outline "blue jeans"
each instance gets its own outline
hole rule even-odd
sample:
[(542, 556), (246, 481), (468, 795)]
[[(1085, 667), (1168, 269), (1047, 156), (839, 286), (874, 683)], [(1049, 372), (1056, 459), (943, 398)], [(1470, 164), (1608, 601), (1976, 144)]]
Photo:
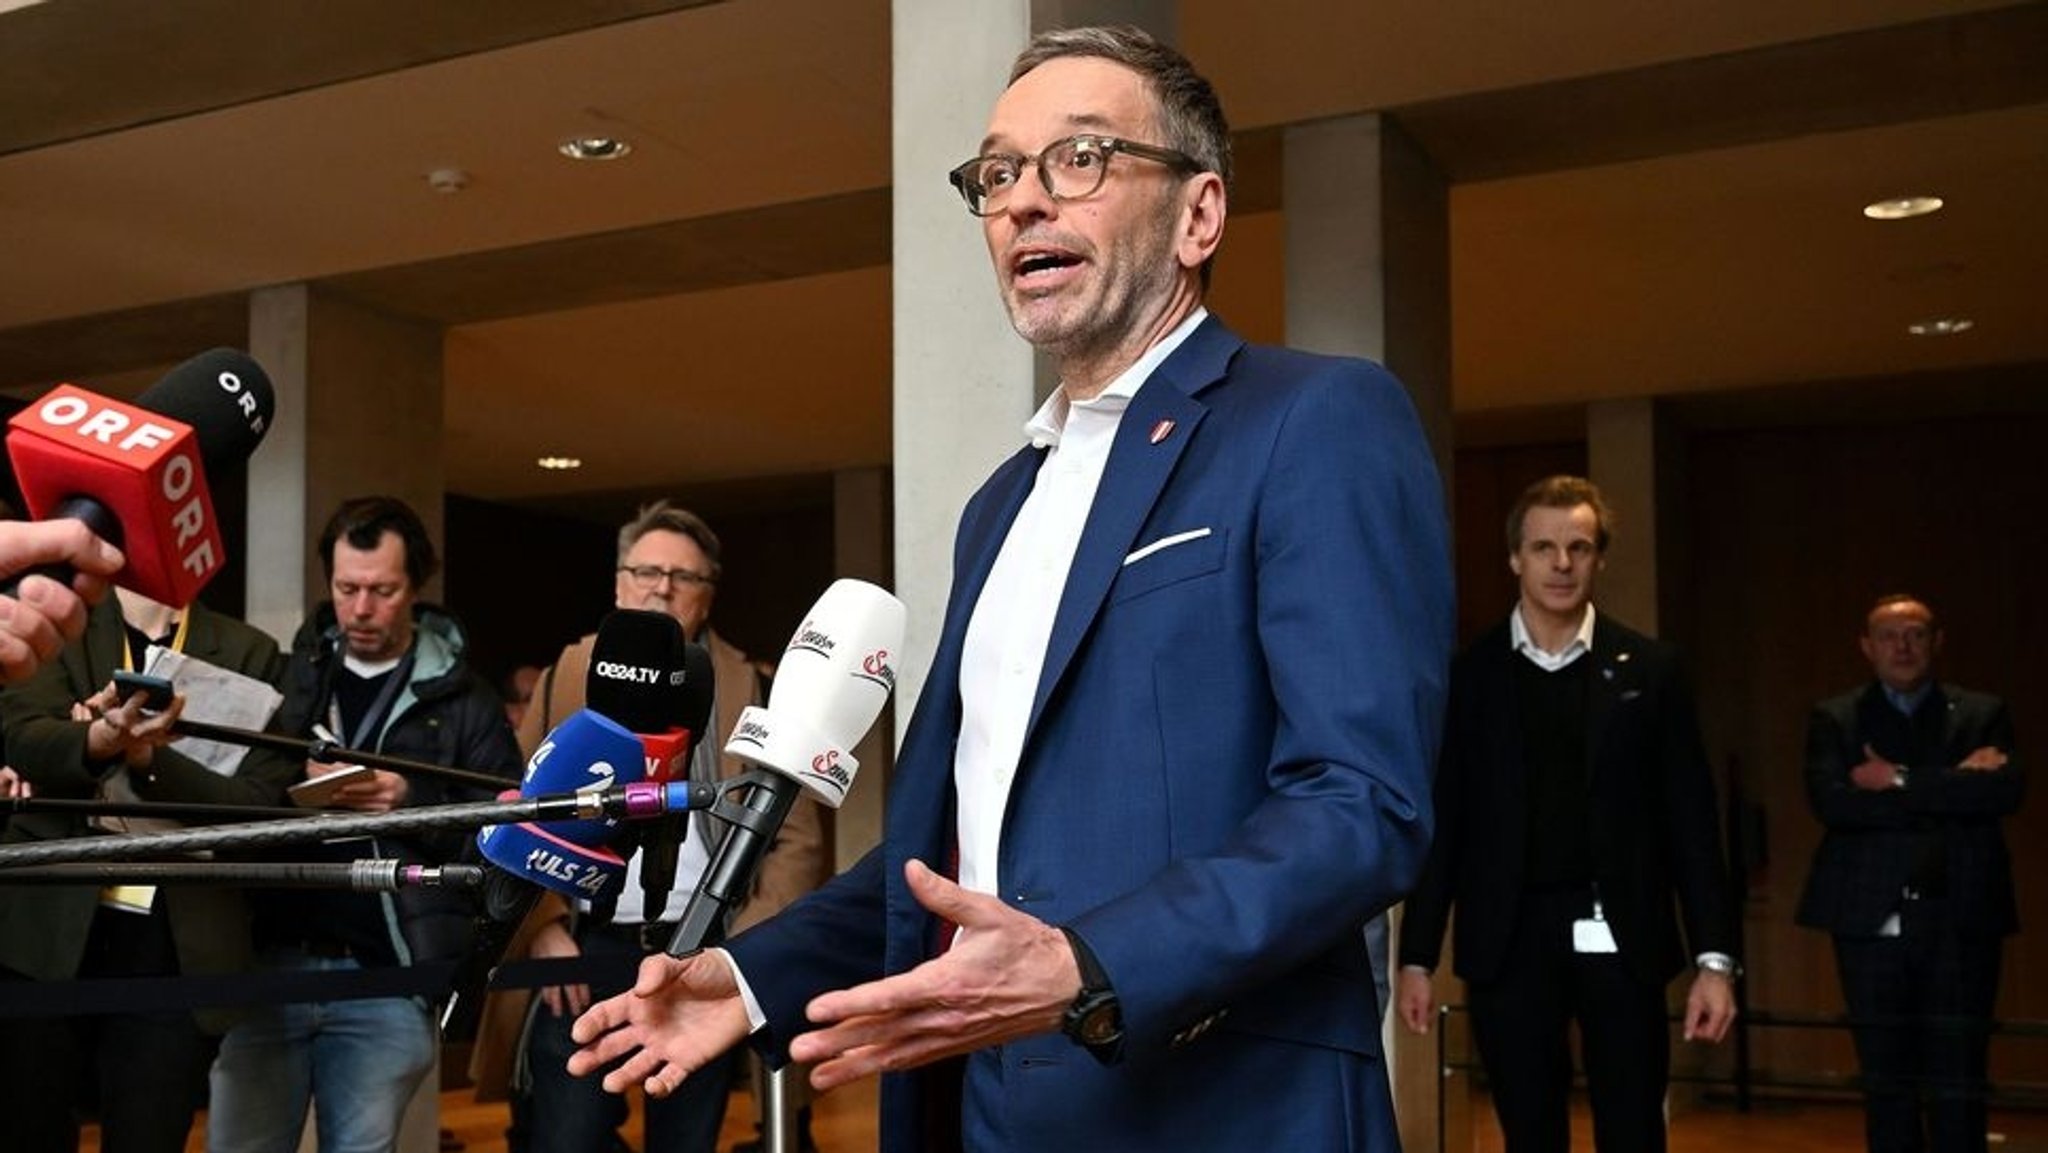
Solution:
[[(207, 1153), (295, 1153), (310, 1103), (314, 1105), (320, 1153), (392, 1153), (404, 1111), (434, 1061), (437, 1035), (427, 1008), (411, 998), (378, 998), (261, 1007), (227, 1033), (211, 1073)], [(268, 968), (349, 972), (360, 967), (353, 959), (313, 957), (293, 950), (267, 953)]]

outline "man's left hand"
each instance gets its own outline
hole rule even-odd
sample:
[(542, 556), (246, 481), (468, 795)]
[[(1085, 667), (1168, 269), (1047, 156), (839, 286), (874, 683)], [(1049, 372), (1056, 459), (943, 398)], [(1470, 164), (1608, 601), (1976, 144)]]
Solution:
[[(409, 794), (409, 783), (403, 775), (374, 768), (368, 773), (339, 786), (326, 803), (328, 807), (348, 809), (369, 814), (387, 813), (403, 806)], [(306, 777), (311, 779), (359, 766), (345, 763), (312, 761), (307, 762)]]
[(1072, 949), (1059, 929), (1015, 910), (996, 897), (967, 891), (914, 860), (904, 870), (911, 892), (926, 909), (961, 928), (949, 951), (902, 974), (816, 997), (807, 1008), (808, 1018), (824, 1027), (793, 1039), (789, 1055), (798, 1063), (816, 1063), (810, 1083), (821, 1092), (872, 1074), (909, 1068), (1058, 1028), (1064, 1011), (1080, 991), (1081, 979)]
[(2004, 768), (2008, 761), (2007, 753), (1995, 746), (1983, 746), (1973, 751), (1958, 764), (1959, 769), (1971, 771), (1994, 771)]
[(1684, 1040), (1718, 1043), (1725, 1037), (1736, 1016), (1733, 982), (1726, 974), (1701, 969), (1696, 975), (1688, 993), (1684, 1019)]

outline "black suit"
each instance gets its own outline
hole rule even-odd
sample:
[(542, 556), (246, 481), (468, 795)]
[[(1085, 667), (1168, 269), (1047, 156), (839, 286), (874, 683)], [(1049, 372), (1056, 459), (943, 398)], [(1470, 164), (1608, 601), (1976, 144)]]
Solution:
[[(1919, 1097), (1927, 1092), (1927, 1133), (1938, 1150), (1983, 1150), (1986, 1144), (1983, 1087), (1989, 1022), (1996, 994), (2003, 938), (2017, 928), (2010, 860), (1998, 821), (2018, 808), (2025, 782), (2016, 760), (1989, 772), (1954, 767), (1973, 751), (1990, 745), (2011, 754), (2014, 732), (2004, 703), (1995, 697), (1936, 683), (1908, 717), (1874, 683), (1817, 705), (1809, 720), (1805, 769), (1809, 800), (1826, 829), (1799, 907), (1798, 923), (1832, 933), (1849, 1014), (1860, 1023), (1855, 1037), (1864, 1080), (1868, 1145), (1873, 1151), (1926, 1149)], [(1908, 767), (1905, 787), (1872, 791), (1855, 786), (1849, 774), (1866, 756), (1866, 744), (1885, 759)]]
[[(1400, 953), (1401, 963), (1435, 968), (1447, 917), (1457, 907), (1455, 972), (1467, 982), (1474, 1026), (1510, 1151), (1568, 1146), (1569, 1020), (1579, 1020), (1595, 1118), (1596, 1143), (1605, 1149), (1663, 1149), (1662, 1098), (1668, 1074), (1668, 1035), (1662, 988), (1699, 952), (1732, 953), (1731, 898), (1719, 847), (1714, 794), (1693, 705), (1673, 650), (1597, 614), (1591, 648), (1582, 662), (1585, 765), (1583, 824), (1537, 820), (1522, 684), (1530, 662), (1512, 649), (1506, 622), (1473, 644), (1454, 663), (1446, 736), (1435, 789), (1438, 825), (1431, 855), (1406, 911)], [(1530, 885), (1530, 863), (1571, 836), (1589, 843), (1569, 847), (1586, 861), (1589, 885)], [(1611, 954), (1574, 953), (1571, 922), (1590, 915), (1595, 890), (1619, 951)], [(1672, 904), (1675, 892), (1686, 922), (1683, 939)]]

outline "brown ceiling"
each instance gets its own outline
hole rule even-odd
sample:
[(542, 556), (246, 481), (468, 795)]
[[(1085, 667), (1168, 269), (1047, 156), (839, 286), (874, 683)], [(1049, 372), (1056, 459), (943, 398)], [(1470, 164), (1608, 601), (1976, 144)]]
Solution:
[[(207, 345), (243, 340), (245, 291), (300, 280), (378, 309), (447, 324), (448, 483), (469, 496), (559, 504), (579, 493), (884, 464), (890, 452), (890, 18), (880, 0), (727, 0), (723, 3), (335, 0), (185, 0), (179, 5), (53, 0), (0, 14), (0, 385), (20, 391), (63, 377), (111, 388)], [(1178, 38), (1215, 79), (1241, 130), (1245, 171), (1217, 294), (1248, 329), (1269, 329), (1284, 126), (1359, 111), (1390, 110), (1451, 176), (1454, 400), (1467, 415), (1630, 395), (1707, 392), (2048, 362), (2048, 6), (1923, 0), (1738, 0), (1696, 8), (1683, 26), (1635, 0), (1529, 5), (1502, 0), (1265, 1), (1181, 0)], [(1951, 207), (1926, 220), (1876, 225), (1857, 212), (1866, 200), (1927, 190)], [(572, 165), (552, 145), (585, 133), (629, 138), (634, 155), (612, 164)], [(1944, 341), (1907, 337), (1908, 322), (1959, 311), (1978, 326)], [(566, 477), (531, 468), (544, 451), (582, 455), (590, 466)], [(459, 195), (433, 193), (424, 174), (450, 165), (471, 176)]]

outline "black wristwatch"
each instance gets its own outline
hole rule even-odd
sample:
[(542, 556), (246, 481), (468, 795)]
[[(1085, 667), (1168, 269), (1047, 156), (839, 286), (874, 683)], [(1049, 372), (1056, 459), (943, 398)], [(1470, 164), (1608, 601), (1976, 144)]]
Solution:
[(1061, 930), (1072, 948), (1082, 980), (1082, 989), (1063, 1014), (1061, 1028), (1065, 1035), (1105, 1063), (1113, 1061), (1118, 1054), (1123, 1036), (1123, 1026), (1118, 998), (1097, 958), (1074, 931), (1062, 925)]

